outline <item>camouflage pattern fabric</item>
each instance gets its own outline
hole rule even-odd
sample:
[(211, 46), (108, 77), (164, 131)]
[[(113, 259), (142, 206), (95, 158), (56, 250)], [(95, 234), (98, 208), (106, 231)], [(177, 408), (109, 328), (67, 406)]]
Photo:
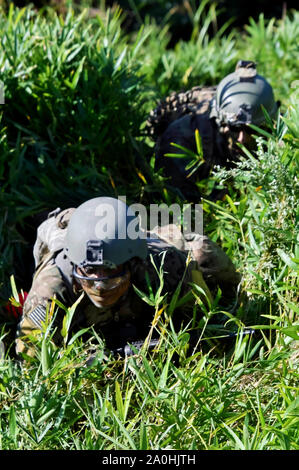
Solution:
[[(152, 321), (153, 309), (136, 294), (133, 285), (143, 292), (148, 293), (146, 278), (147, 272), (153, 291), (158, 288), (158, 276), (150, 258), (152, 258), (158, 270), (161, 265), (163, 253), (165, 253), (163, 268), (164, 278), (164, 285), (163, 292), (172, 294), (182, 279), (181, 297), (190, 290), (190, 282), (194, 281), (193, 273), (198, 271), (198, 265), (207, 283), (213, 287), (223, 280), (231, 286), (235, 286), (239, 279), (231, 262), (221, 249), (207, 238), (191, 234), (188, 241), (182, 235), (168, 238), (169, 229), (157, 227), (155, 231), (150, 233), (147, 242), (150, 255), (146, 261), (141, 261), (136, 258), (129, 261), (132, 285), (123, 297), (112, 307), (100, 309), (93, 305), (85, 293), (76, 310), (71, 327), (72, 332), (85, 327), (92, 326), (103, 335), (109, 348), (119, 347), (130, 341), (145, 337)], [(16, 342), (16, 350), (17, 354), (24, 352), (30, 355), (34, 355), (34, 349), (26, 336), (40, 333), (48, 319), (51, 299), (55, 298), (60, 301), (66, 306), (71, 306), (82, 293), (82, 289), (71, 276), (72, 266), (65, 254), (63, 248), (63, 241), (66, 231), (67, 223), (73, 208), (48, 219), (39, 227), (37, 240), (34, 249), (36, 264), (36, 270), (31, 288), (24, 305), (22, 318), (20, 322)], [(57, 331), (53, 339), (58, 345), (61, 341), (60, 329), (65, 312), (58, 308), (56, 319)], [(186, 269), (186, 262), (189, 249), (193, 254), (193, 258)]]
[(219, 286), (225, 291), (233, 286), (236, 286), (241, 280), (240, 275), (236, 270), (234, 265), (231, 260), (222, 249), (207, 236), (202, 234), (192, 233), (183, 235), (180, 230), (176, 225), (167, 225), (163, 227), (155, 227), (152, 232), (157, 234), (159, 238), (174, 246), (179, 250), (183, 250), (191, 253), (192, 259), (197, 263), (197, 267), (202, 273), (204, 278), (210, 287), (213, 289)]
[(193, 87), (192, 89), (185, 92), (176, 93), (176, 92), (171, 93), (164, 101), (161, 101), (155, 109), (151, 111), (150, 115), (146, 124), (146, 133), (155, 141), (162, 135), (170, 124), (180, 118), (186, 115), (196, 113), (204, 114), (210, 111), (210, 102), (216, 93), (216, 87)]

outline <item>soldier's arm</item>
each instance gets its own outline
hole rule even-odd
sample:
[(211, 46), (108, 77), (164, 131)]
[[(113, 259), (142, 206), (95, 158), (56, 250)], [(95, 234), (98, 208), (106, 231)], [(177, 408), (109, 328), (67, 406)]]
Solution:
[(206, 236), (193, 233), (185, 236), (186, 240), (185, 249), (191, 250), (193, 258), (195, 259), (206, 283), (213, 288), (219, 286), (224, 293), (225, 291), (227, 295), (232, 295), (235, 289), (241, 280), (241, 275), (236, 269), (232, 261), (220, 247)]
[[(203, 301), (207, 299), (212, 302), (213, 298), (209, 288), (205, 281), (201, 270), (196, 260), (191, 257), (188, 261), (187, 254), (192, 248), (188, 246), (180, 229), (174, 224), (162, 226), (155, 226), (151, 233), (154, 238), (158, 236), (160, 245), (163, 241), (168, 244), (166, 257), (165, 256), (163, 269), (166, 275), (165, 280), (166, 290), (169, 292), (174, 292), (177, 287), (179, 282), (182, 281), (180, 297), (188, 294), (191, 290), (190, 283), (194, 283), (200, 287), (204, 292)], [(194, 298), (190, 295), (190, 302)]]

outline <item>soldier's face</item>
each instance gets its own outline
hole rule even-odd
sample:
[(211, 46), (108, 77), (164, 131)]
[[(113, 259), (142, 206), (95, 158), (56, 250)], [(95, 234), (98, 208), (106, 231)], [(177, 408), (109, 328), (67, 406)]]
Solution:
[(109, 269), (104, 267), (88, 267), (84, 270), (77, 268), (77, 274), (81, 277), (77, 277), (82, 287), (94, 305), (95, 305), (99, 308), (109, 307), (115, 304), (127, 291), (130, 285), (130, 272), (122, 264), (113, 269)]

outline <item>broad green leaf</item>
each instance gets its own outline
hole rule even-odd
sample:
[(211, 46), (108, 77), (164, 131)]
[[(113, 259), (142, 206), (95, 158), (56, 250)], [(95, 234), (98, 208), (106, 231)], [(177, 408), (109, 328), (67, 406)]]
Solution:
[(244, 444), (243, 443), (239, 437), (237, 435), (227, 424), (223, 422), (222, 424), (227, 431), (231, 436), (235, 442), (235, 450), (245, 450)]
[(72, 82), (72, 86), (70, 87), (74, 90), (76, 88), (81, 74), (86, 57), (83, 57), (80, 62), (78, 67), (75, 73)]
[(127, 418), (127, 416), (129, 409), (132, 395), (135, 389), (135, 385), (134, 385), (130, 387), (130, 388), (126, 393), (124, 401), (124, 422)]
[(162, 390), (166, 387), (168, 376), (169, 369), (169, 365), (172, 355), (171, 353), (168, 353), (168, 357), (166, 363), (163, 368), (158, 384), (158, 390)]
[(117, 71), (120, 66), (121, 66), (122, 62), (125, 57), (127, 50), (127, 46), (126, 46), (116, 62), (114, 67), (114, 71)]
[(9, 432), (10, 436), (14, 441), (16, 440), (17, 432), (17, 424), (16, 419), (15, 408), (13, 405), (10, 407), (9, 414)]
[(285, 418), (291, 415), (292, 416), (294, 416), (299, 417), (299, 397), (297, 396), (293, 402), (289, 405), (285, 411), (284, 415), (284, 419)]
[(249, 222), (248, 227), (248, 233), (251, 247), (252, 247), (257, 254), (260, 254), (260, 249), (254, 237), (252, 230), (251, 224)]
[(50, 368), (50, 357), (48, 347), (49, 347), (48, 343), (49, 339), (44, 335), (42, 342), (41, 357), (42, 371), (44, 376), (47, 376)]
[(89, 331), (90, 331), (90, 327), (82, 329), (73, 335), (68, 343), (68, 345), (70, 345), (76, 341), (77, 339), (78, 338), (83, 335)]
[(199, 131), (197, 128), (195, 131), (195, 135), (196, 147), (198, 155), (201, 158), (203, 158), (203, 152), (202, 139), (199, 133)]
[(152, 306), (155, 306), (155, 300), (153, 300), (147, 295), (139, 289), (134, 285), (133, 286), (133, 287), (135, 291), (142, 300), (148, 304)]
[(277, 251), (277, 252), (280, 257), (292, 270), (299, 271), (299, 264), (295, 263), (291, 257), (282, 250), (278, 248)]
[(124, 411), (124, 406), (121, 393), (120, 386), (117, 380), (115, 383), (115, 390), (116, 400), (117, 410), (119, 414), (121, 420), (123, 421), (125, 420)]
[(180, 158), (185, 158), (183, 159), (189, 158), (189, 156), (185, 154), (175, 153), (168, 153), (164, 154), (165, 157)]
[(15, 302), (19, 305), (19, 297), (15, 282), (14, 276), (12, 275), (11, 274), (10, 280), (12, 291)]
[(143, 421), (142, 421), (140, 425), (140, 437), (139, 446), (139, 450), (148, 450), (149, 448), (149, 443), (146, 426)]
[(171, 298), (171, 300), (169, 306), (167, 310), (168, 310), (169, 315), (173, 315), (172, 314), (175, 309), (177, 305), (178, 300), (180, 293), (182, 285), (182, 281), (180, 281), (177, 286), (175, 291)]
[(154, 373), (152, 369), (148, 360), (143, 356), (143, 362), (144, 368), (148, 378), (150, 379), (150, 381), (154, 388), (154, 390), (157, 390), (157, 381), (156, 381)]
[(238, 211), (234, 203), (228, 194), (226, 194), (226, 196), (225, 196), (227, 201), (228, 201), (231, 208), (234, 214), (237, 214), (238, 212)]
[(299, 340), (299, 326), (297, 325), (293, 325), (295, 326), (292, 326), (284, 328), (281, 329), (281, 332), (290, 337), (296, 340)]

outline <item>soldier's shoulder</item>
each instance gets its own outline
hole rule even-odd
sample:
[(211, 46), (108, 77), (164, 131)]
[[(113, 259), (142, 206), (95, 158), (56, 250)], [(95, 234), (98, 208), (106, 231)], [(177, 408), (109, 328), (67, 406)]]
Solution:
[(61, 230), (65, 229), (68, 225), (71, 216), (76, 208), (68, 208), (63, 210), (58, 207), (54, 210), (48, 213), (47, 218), (43, 221), (41, 223), (38, 227), (37, 232), (41, 235), (48, 232), (50, 230), (60, 229)]
[(150, 256), (151, 255), (158, 258), (162, 256), (164, 252), (169, 256), (181, 258), (185, 258), (185, 255), (183, 251), (175, 246), (174, 244), (169, 242), (165, 239), (163, 239), (157, 236), (153, 233), (147, 239), (148, 254), (149, 253), (148, 260)]
[(37, 267), (48, 257), (63, 249), (66, 231), (70, 218), (75, 208), (70, 208), (63, 210), (58, 208), (49, 213), (47, 219), (40, 224), (37, 230), (37, 236), (33, 251), (35, 262), (35, 266)]

